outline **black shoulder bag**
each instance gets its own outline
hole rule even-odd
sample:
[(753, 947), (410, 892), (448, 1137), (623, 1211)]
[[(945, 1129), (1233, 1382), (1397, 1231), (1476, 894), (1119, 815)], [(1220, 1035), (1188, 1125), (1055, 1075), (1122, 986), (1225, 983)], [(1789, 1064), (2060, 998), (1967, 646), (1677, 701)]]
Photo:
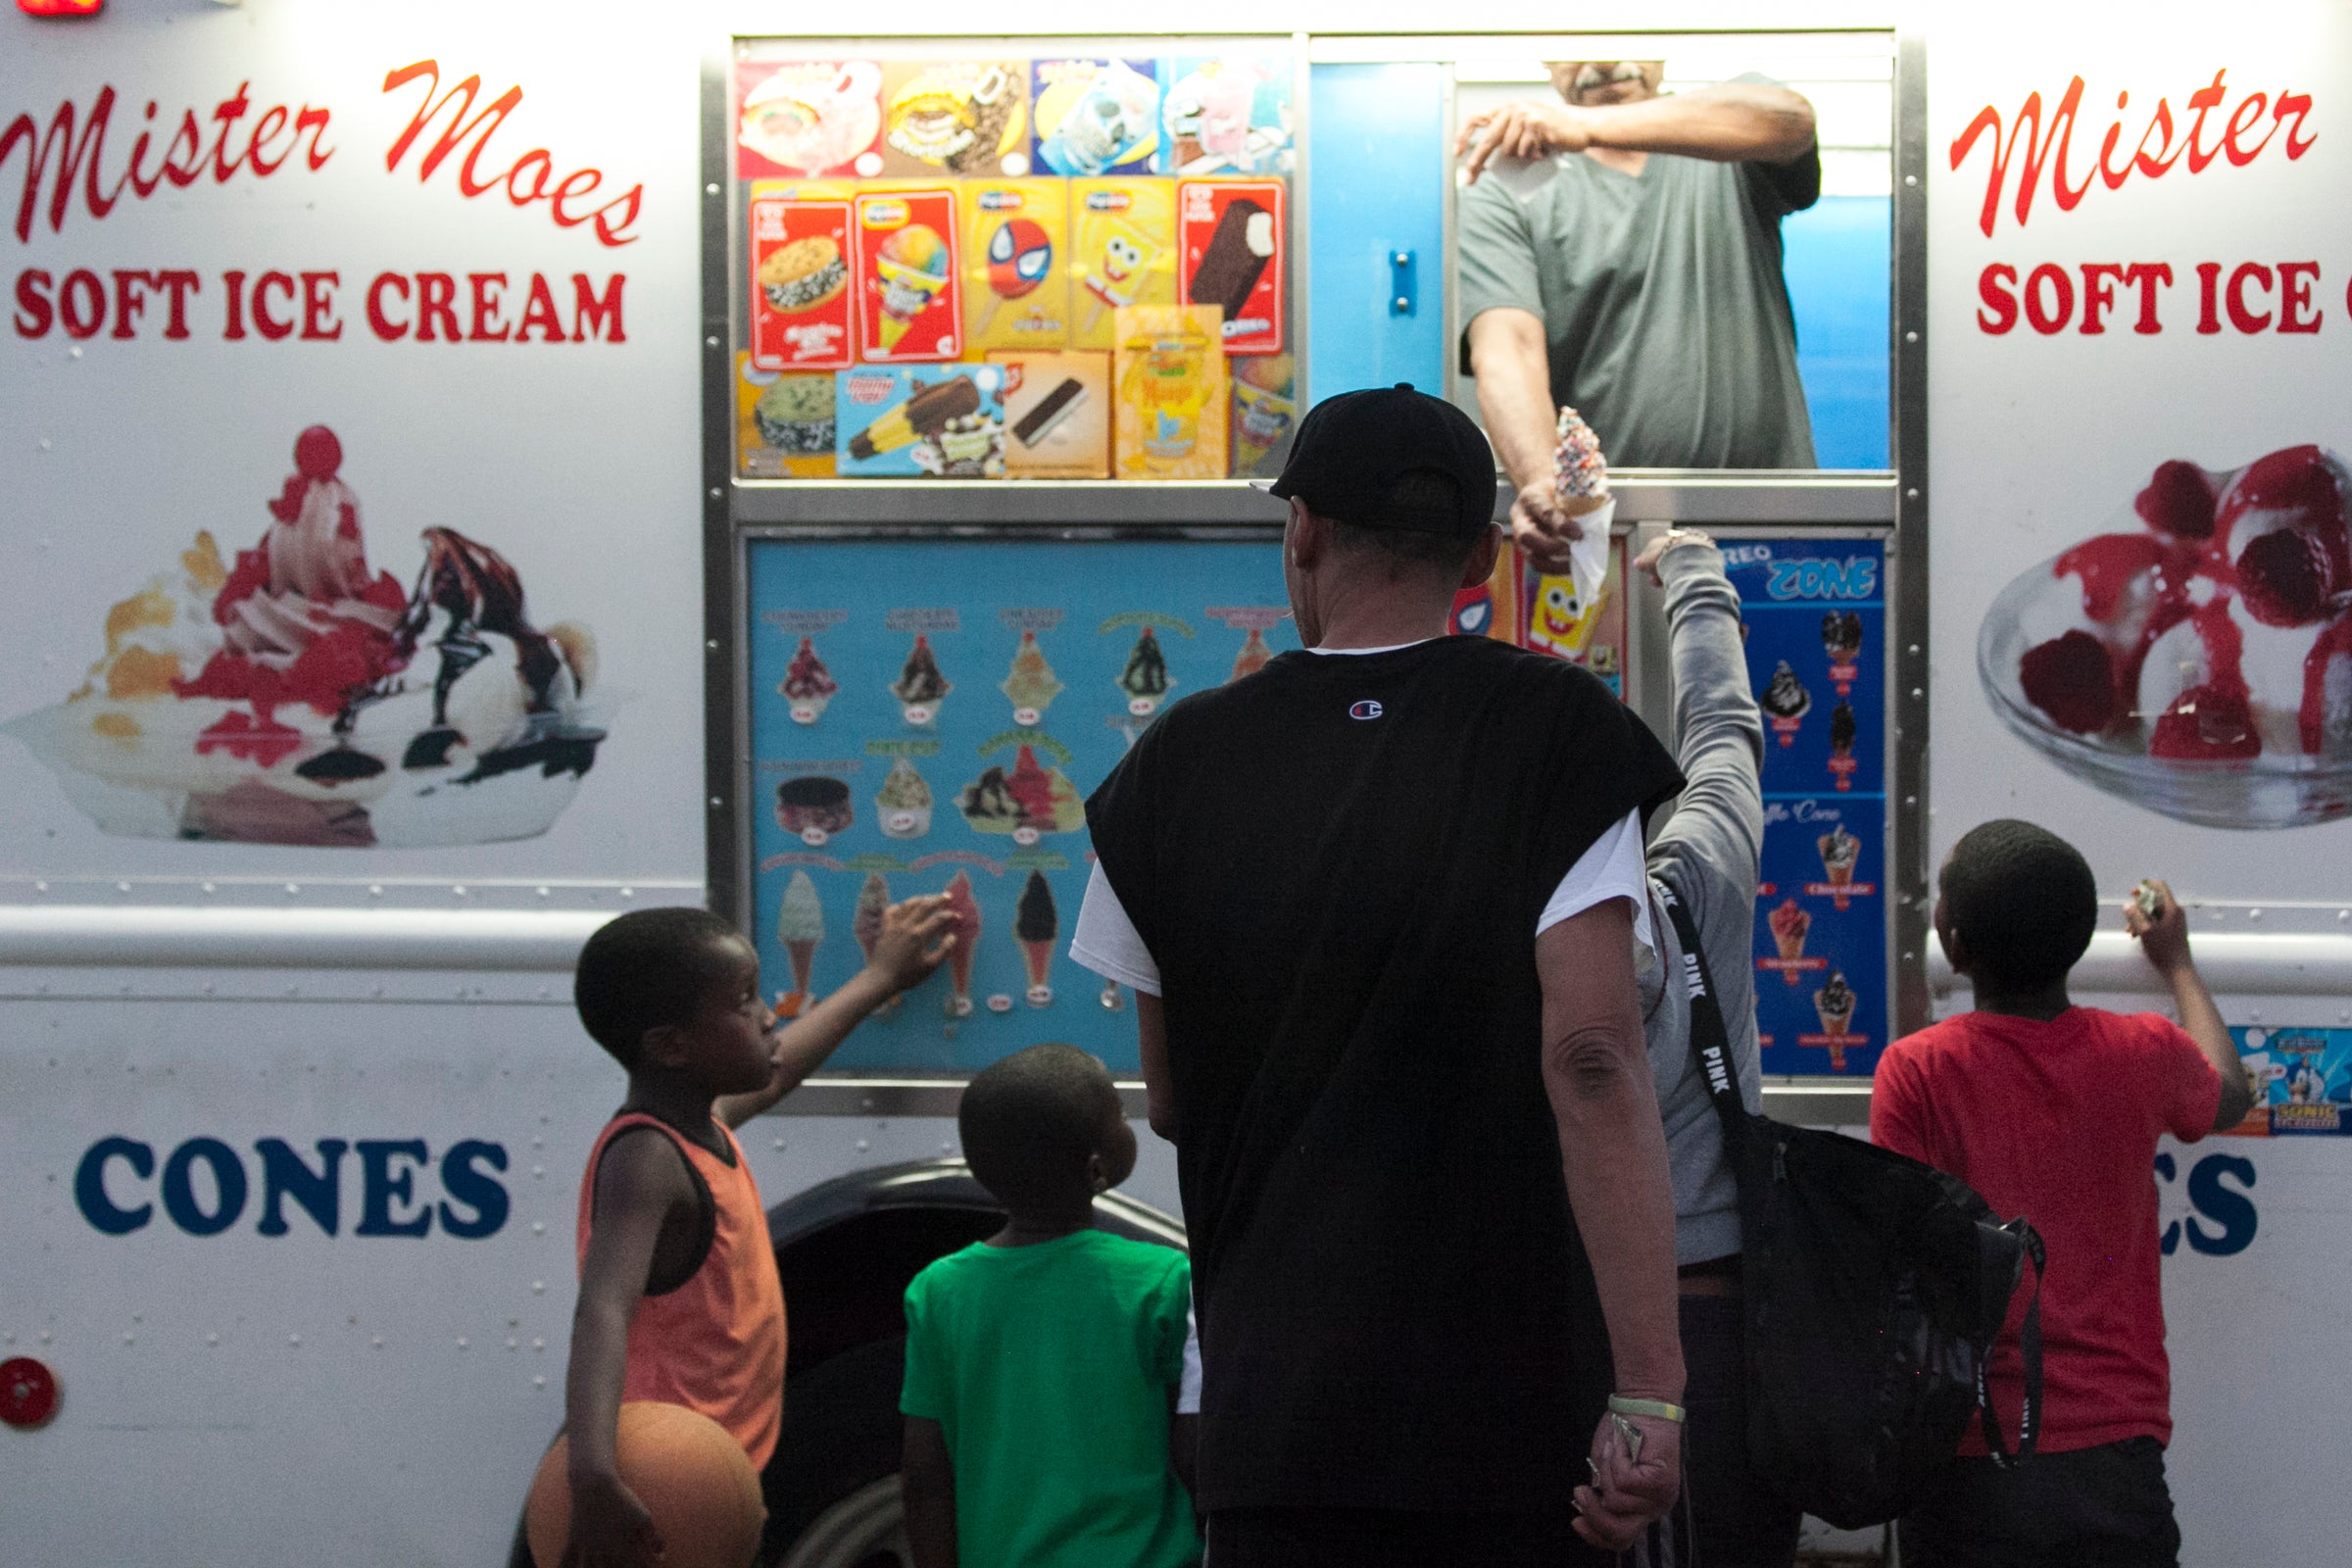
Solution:
[[(1747, 1113), (1740, 1098), (1729, 1039), (1693, 919), (1670, 891), (1655, 883), (1682, 945), (1693, 1054), (1717, 1110), (1740, 1196), (1748, 1453), (1758, 1477), (1788, 1501), (1838, 1528), (1859, 1528), (1896, 1518), (1915, 1504), (1928, 1481), (1953, 1458), (1973, 1407), (1994, 1460), (2005, 1468), (2032, 1458), (2043, 1386), (2038, 1297), (2045, 1254), (2040, 1237), (2023, 1216), (2002, 1224), (1980, 1195), (1957, 1179), (1897, 1153), (1838, 1134), (1791, 1126)], [(1985, 1386), (1991, 1350), (2028, 1259), (2034, 1266), (2034, 1290), (2021, 1331), (2025, 1398), (2014, 1454), (2005, 1445)]]

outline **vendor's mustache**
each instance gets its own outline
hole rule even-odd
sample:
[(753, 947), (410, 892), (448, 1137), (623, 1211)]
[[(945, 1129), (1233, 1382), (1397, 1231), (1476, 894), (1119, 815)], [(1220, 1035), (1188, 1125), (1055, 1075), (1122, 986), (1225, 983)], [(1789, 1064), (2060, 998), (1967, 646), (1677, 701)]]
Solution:
[(1641, 78), (1642, 72), (1640, 62), (1622, 61), (1607, 64), (1605, 68), (1601, 63), (1584, 63), (1579, 68), (1572, 85), (1580, 92), (1617, 83)]

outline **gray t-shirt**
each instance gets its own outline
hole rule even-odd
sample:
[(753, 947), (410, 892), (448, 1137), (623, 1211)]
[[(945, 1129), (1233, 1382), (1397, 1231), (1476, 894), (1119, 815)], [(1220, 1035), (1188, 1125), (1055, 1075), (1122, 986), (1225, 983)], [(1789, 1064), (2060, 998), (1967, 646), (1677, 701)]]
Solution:
[[(1748, 1110), (1761, 1109), (1759, 1054), (1754, 1009), (1753, 931), (1763, 820), (1759, 774), (1763, 738), (1760, 715), (1749, 685), (1740, 633), (1740, 604), (1716, 548), (1692, 544), (1668, 550), (1659, 562), (1666, 592), (1674, 697), (1674, 751), (1687, 785), (1646, 856), (1650, 881), (1667, 886), (1692, 914), (1726, 1023), (1736, 1078)], [(1682, 973), (1682, 949), (1671, 919), (1654, 909), (1652, 923), (1659, 959), (1639, 977), (1646, 1043), (1667, 1138), (1677, 1221), (1677, 1261), (1686, 1264), (1737, 1253), (1741, 1248), (1736, 1181), (1723, 1152), (1720, 1121), (1690, 1049), (1689, 994), (1665, 977)]]
[(1582, 154), (1557, 155), (1544, 168), (1490, 172), (1461, 193), (1458, 209), (1458, 290), (1462, 326), (1499, 306), (1526, 310), (1545, 322), (1553, 402), (1577, 408), (1597, 433), (1612, 464), (1629, 466), (1788, 468), (1815, 466), (1810, 421), (1795, 362), (1795, 329), (1782, 270), (1781, 218), (1813, 205), (1821, 185), (1818, 152), (1811, 149), (1786, 164), (1722, 163), (1666, 154), (1649, 154), (1641, 176), (1630, 176)]

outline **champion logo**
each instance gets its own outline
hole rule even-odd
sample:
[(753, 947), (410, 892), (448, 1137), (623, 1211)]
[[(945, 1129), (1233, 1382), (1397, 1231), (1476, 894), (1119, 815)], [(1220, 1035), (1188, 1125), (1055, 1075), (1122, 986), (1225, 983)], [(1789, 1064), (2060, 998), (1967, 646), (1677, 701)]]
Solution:
[(1348, 710), (1348, 714), (1352, 719), (1363, 720), (1377, 719), (1382, 716), (1385, 710), (1383, 706), (1378, 700), (1361, 700), (1354, 703)]

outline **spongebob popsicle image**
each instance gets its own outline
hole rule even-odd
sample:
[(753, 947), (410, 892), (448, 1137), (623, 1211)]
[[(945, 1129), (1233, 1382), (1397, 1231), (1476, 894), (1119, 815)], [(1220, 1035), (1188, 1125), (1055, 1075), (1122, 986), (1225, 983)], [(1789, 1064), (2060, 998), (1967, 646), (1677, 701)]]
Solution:
[(1529, 606), (1528, 646), (1551, 652), (1563, 658), (1580, 653), (1591, 638), (1606, 596), (1606, 587), (1588, 604), (1581, 600), (1571, 575), (1538, 575)]
[[(1072, 280), (1084, 287), (1083, 309), (1077, 312), (1072, 347), (1095, 349), (1114, 348), (1113, 312), (1132, 306), (1175, 303), (1175, 181), (1166, 179), (1111, 178), (1071, 180)], [(1074, 306), (1082, 297), (1073, 289)]]

